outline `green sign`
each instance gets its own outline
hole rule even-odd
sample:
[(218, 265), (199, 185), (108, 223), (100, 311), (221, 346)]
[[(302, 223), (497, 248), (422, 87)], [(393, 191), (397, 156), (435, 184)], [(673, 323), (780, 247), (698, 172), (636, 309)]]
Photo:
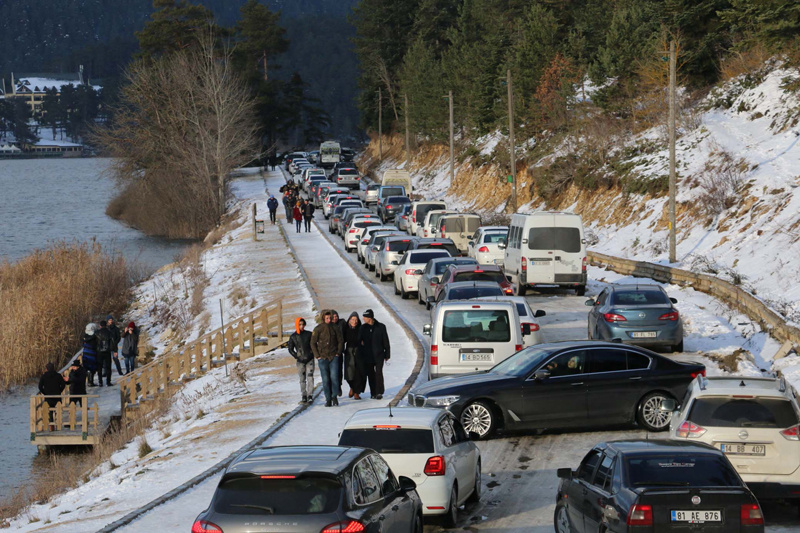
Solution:
[(513, 183), (514, 181), (513, 177), (512, 175), (508, 175), (507, 178), (507, 182), (509, 183)]

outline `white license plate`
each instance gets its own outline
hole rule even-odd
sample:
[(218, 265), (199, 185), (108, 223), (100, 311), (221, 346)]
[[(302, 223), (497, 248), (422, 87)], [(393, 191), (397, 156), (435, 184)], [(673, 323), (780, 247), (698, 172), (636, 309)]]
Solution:
[(657, 337), (657, 332), (632, 332), (631, 335), (634, 338), (653, 338)]
[(765, 456), (766, 450), (766, 446), (762, 444), (750, 444), (728, 443), (719, 444), (721, 451), (727, 455), (759, 456)]
[(468, 362), (483, 361), (487, 361), (491, 362), (493, 358), (492, 354), (484, 353), (461, 353), (461, 361)]
[(676, 522), (698, 523), (713, 522), (722, 522), (721, 511), (717, 510), (671, 510), (671, 521)]
[(532, 264), (534, 266), (546, 266), (551, 264), (551, 262), (549, 261), (533, 261)]

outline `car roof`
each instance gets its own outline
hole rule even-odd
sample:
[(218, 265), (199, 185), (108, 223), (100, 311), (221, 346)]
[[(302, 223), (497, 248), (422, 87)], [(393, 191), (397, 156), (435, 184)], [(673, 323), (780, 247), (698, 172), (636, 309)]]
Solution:
[(489, 232), (506, 232), (510, 229), (509, 228), (508, 226), (482, 226), (478, 229), (484, 233)]
[(372, 428), (377, 425), (395, 425), (407, 428), (416, 428), (429, 429), (445, 411), (440, 409), (413, 407), (406, 407), (390, 409), (381, 407), (361, 410), (357, 412), (346, 422), (344, 429), (363, 428)]
[(723, 455), (721, 451), (706, 444), (694, 442), (674, 440), (648, 439), (632, 439), (630, 440), (608, 441), (599, 444), (595, 447), (603, 449), (610, 449), (618, 453), (625, 455), (664, 454), (672, 454), (678, 452), (692, 453), (695, 454), (700, 453), (721, 456)]
[(456, 262), (459, 264), (469, 264), (473, 265), (478, 264), (476, 259), (469, 257), (457, 257), (451, 256), (449, 257), (445, 257), (435, 258), (430, 261), (435, 262), (441, 262), (445, 261)]
[(791, 396), (784, 380), (770, 377), (747, 377), (725, 376), (715, 376), (696, 380), (692, 383), (693, 395), (698, 396), (751, 396), (768, 397), (780, 399), (786, 399)]
[(302, 446), (265, 447), (257, 448), (245, 453), (236, 458), (225, 473), (243, 472), (265, 474), (300, 474), (306, 472), (317, 472), (333, 474), (338, 474), (347, 468), (353, 461), (366, 452), (364, 448), (331, 446)]
[(447, 291), (463, 288), (472, 287), (484, 288), (487, 287), (495, 287), (499, 288), (499, 284), (495, 282), (489, 281), (460, 281), (460, 282), (447, 283)]
[(437, 243), (454, 244), (453, 240), (449, 238), (424, 238), (414, 237), (415, 241), (420, 244)]
[(501, 267), (495, 265), (467, 264), (452, 264), (447, 267), (452, 270), (454, 274), (469, 272), (473, 272), (479, 270), (490, 272), (502, 272)]
[(517, 304), (523, 304), (527, 307), (530, 308), (529, 304), (526, 298), (521, 296), (505, 295), (499, 296), (487, 296), (470, 299), (476, 301), (506, 301), (511, 302)]
[(404, 234), (401, 231), (400, 234), (391, 236), (386, 240), (390, 239), (395, 240), (411, 241), (412, 240), (409, 236)]
[(651, 283), (640, 283), (615, 283), (607, 286), (612, 291), (657, 291), (664, 292), (664, 289), (660, 285)]
[(483, 309), (492, 310), (496, 310), (501, 309), (508, 310), (510, 309), (516, 312), (516, 305), (512, 302), (499, 301), (493, 302), (476, 302), (476, 299), (466, 299), (464, 300), (448, 300), (442, 301), (436, 304), (436, 308), (437, 312), (443, 309), (450, 309), (454, 307), (459, 307), (469, 309), (479, 306)]

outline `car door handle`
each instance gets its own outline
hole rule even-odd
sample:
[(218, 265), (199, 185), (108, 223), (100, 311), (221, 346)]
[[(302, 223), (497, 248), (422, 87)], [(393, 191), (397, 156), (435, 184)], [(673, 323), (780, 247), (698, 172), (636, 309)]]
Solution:
[(394, 505), (391, 509), (394, 511), (398, 511), (399, 509), (399, 505)]
[(584, 384), (583, 382), (579, 382), (577, 383), (573, 383), (570, 385), (575, 386), (579, 386)]
[(637, 376), (633, 377), (630, 377), (629, 380), (640, 380), (641, 378), (641, 376)]

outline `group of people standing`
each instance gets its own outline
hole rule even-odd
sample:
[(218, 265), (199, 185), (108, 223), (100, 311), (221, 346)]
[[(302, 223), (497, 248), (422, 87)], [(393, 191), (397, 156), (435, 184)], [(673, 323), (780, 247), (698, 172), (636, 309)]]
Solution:
[[(311, 231), (311, 223), (316, 208), (312, 202), (301, 198), (299, 188), (297, 185), (290, 181), (279, 189), (283, 195), (282, 201), (286, 213), (287, 223), (295, 222), (296, 226), (296, 232), (300, 233), (304, 225), (306, 233)], [(273, 224), (276, 222), (276, 214), (278, 207), (278, 201), (271, 195), (267, 203), (267, 206), (270, 213), (270, 219)]]
[(306, 322), (302, 317), (295, 320), (296, 331), (290, 337), (288, 344), (289, 353), (296, 361), (301, 392), (301, 402), (311, 402), (313, 398), (315, 362), (319, 367), (326, 407), (338, 406), (338, 398), (342, 396), (342, 382), (346, 380), (350, 388), (348, 396), (359, 401), (368, 384), (371, 399), (382, 399), (385, 391), (383, 369), (385, 362), (390, 359), (391, 352), (389, 339), (385, 325), (377, 321), (372, 310), (368, 309), (361, 314), (362, 322), (357, 312), (351, 313), (346, 321), (341, 319), (335, 310), (325, 310), (321, 312), (319, 322), (312, 332), (306, 330)]

